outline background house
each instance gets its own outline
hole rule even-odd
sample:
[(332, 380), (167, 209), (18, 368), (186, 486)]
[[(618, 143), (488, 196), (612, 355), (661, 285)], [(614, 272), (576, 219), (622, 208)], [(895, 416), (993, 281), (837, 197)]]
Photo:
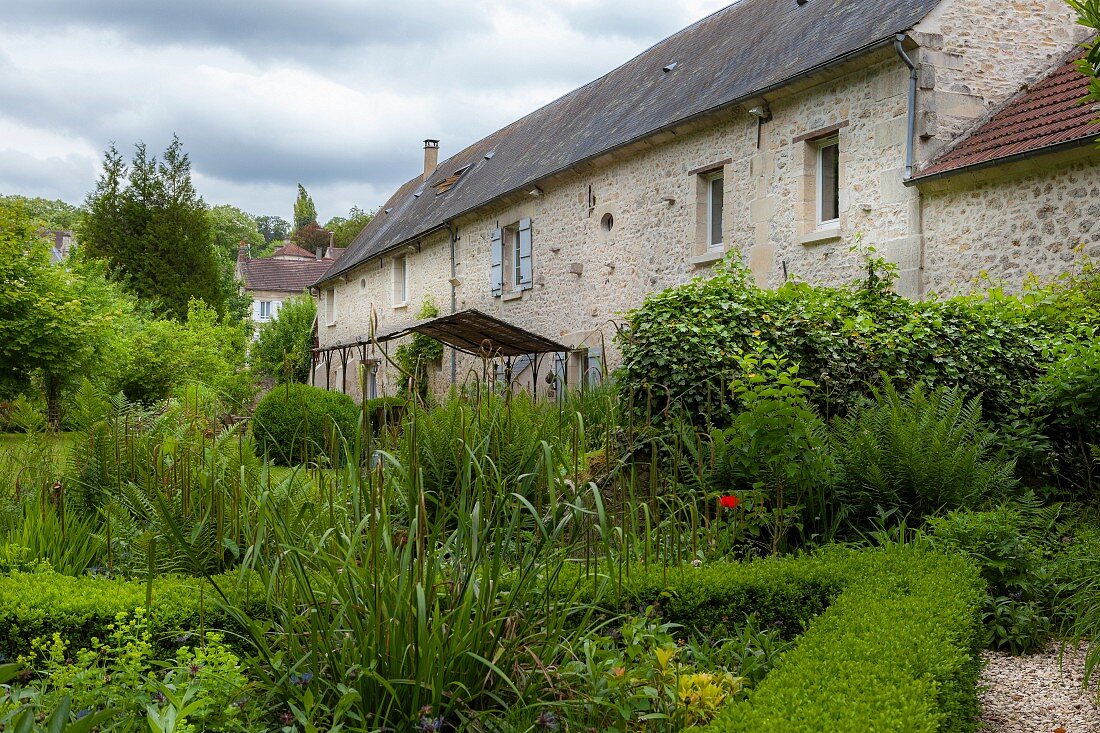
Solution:
[(333, 266), (343, 253), (343, 249), (332, 247), (312, 253), (293, 244), (288, 244), (277, 249), (270, 258), (252, 259), (246, 246), (240, 247), (236, 266), (236, 277), (253, 300), (252, 315), (253, 322), (258, 326), (274, 318), (285, 300), (305, 293), (314, 282)]

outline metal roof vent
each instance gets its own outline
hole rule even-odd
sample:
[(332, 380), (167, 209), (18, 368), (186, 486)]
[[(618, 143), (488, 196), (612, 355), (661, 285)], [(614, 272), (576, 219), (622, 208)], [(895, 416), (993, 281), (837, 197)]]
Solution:
[(490, 151), (484, 155), (484, 159), (487, 160), (491, 160), (495, 155), (495, 151)]
[(678, 66), (678, 62), (673, 62), (663, 67), (664, 73), (669, 73), (673, 71)]

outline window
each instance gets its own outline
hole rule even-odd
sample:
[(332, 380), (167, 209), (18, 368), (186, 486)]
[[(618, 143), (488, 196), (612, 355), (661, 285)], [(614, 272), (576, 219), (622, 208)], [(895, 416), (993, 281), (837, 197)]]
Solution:
[(272, 317), (272, 303), (269, 301), (260, 301), (258, 304), (258, 319), (261, 321), (269, 321)]
[(706, 177), (707, 187), (706, 193), (707, 199), (707, 250), (712, 251), (721, 251), (724, 246), (723, 223), (724, 201), (724, 176), (719, 173)]
[(491, 288), (493, 296), (501, 296), (506, 292), (520, 292), (533, 288), (532, 265), (532, 227), (530, 219), (524, 219), (514, 225), (494, 230), (491, 241)]
[(839, 137), (831, 137), (819, 142), (817, 153), (817, 197), (817, 211), (816, 224), (819, 229), (832, 228), (839, 225), (840, 213)]
[(393, 287), (393, 308), (406, 306), (408, 301), (407, 296), (407, 260), (406, 256), (394, 257), (392, 265)]
[(324, 296), (324, 314), (327, 325), (334, 325), (336, 321), (335, 306), (335, 288), (326, 289)]

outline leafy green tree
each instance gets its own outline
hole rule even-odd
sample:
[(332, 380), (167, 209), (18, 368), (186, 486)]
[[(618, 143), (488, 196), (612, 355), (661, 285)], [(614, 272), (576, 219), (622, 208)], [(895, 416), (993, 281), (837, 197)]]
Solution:
[(192, 185), (190, 159), (183, 151), (181, 141), (175, 137), (160, 159), (149, 155), (144, 144), (138, 144), (131, 164), (127, 166), (113, 145), (104, 155), (104, 172), (86, 201), (88, 213), (80, 232), (81, 243), (89, 255), (108, 261), (113, 276), (124, 282), (141, 299), (156, 303), (159, 312), (181, 320), (186, 317), (189, 300), (197, 297), (220, 311), (224, 306), (222, 275), (214, 250), (214, 231), (208, 211)]
[(22, 203), (25, 211), (31, 218), (38, 221), (44, 228), (58, 230), (72, 230), (78, 228), (85, 213), (83, 208), (69, 204), (59, 199), (55, 200), (17, 195), (0, 196), (0, 205), (11, 206), (18, 202)]
[(125, 325), (113, 380), (113, 389), (123, 392), (128, 399), (149, 404), (168, 398), (189, 381), (201, 382), (214, 389), (234, 409), (239, 409), (250, 401), (254, 392), (252, 379), (246, 368), (245, 359), (250, 332), (246, 324), (218, 314), (213, 308), (194, 298), (189, 304), (186, 318), (182, 321), (167, 319), (132, 319)]
[(348, 217), (334, 217), (326, 223), (325, 228), (334, 233), (334, 246), (345, 248), (349, 246), (355, 238), (371, 220), (374, 216), (373, 212), (367, 212), (356, 206), (349, 211)]
[(291, 224), (279, 216), (266, 215), (256, 217), (257, 228), (259, 232), (263, 237), (265, 242), (269, 245), (278, 240), (284, 241), (289, 237), (291, 230)]
[(294, 205), (294, 228), (296, 232), (309, 224), (317, 222), (317, 213), (315, 205), (312, 198), (307, 192), (303, 185), (298, 183), (298, 195)]
[(122, 294), (105, 279), (93, 263), (56, 266), (51, 263), (48, 243), (37, 235), (37, 220), (30, 217), (24, 207), (18, 204), (0, 205), (0, 365), (0, 382), (27, 385), (35, 372), (40, 373), (44, 384), (49, 422), (55, 429), (60, 422), (60, 394), (65, 383), (93, 367), (107, 348), (114, 329), (127, 307)]
[(254, 257), (265, 246), (266, 240), (260, 232), (255, 218), (238, 208), (230, 205), (218, 205), (209, 210), (215, 245), (218, 252), (236, 261), (239, 246), (247, 246)]
[(316, 302), (309, 296), (300, 296), (284, 302), (274, 319), (264, 324), (252, 346), (250, 356), (253, 369), (263, 375), (275, 378), (277, 382), (308, 382), (311, 363), (311, 353), (313, 341), (313, 327), (316, 316)]

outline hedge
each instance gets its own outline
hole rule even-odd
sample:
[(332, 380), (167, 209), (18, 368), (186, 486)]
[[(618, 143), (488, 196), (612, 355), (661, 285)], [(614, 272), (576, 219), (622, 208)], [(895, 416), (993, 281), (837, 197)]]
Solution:
[(338, 454), (329, 457), (338, 461), (339, 444), (333, 442), (332, 427), (336, 427), (340, 434), (335, 438), (354, 439), (359, 421), (359, 410), (352, 398), (346, 395), (307, 385), (287, 384), (277, 386), (260, 401), (253, 415), (252, 430), (261, 450), (267, 453), (272, 461), (278, 465), (293, 466), (309, 462), (333, 449)]
[(986, 589), (978, 569), (963, 557), (908, 546), (877, 550), (834, 549), (811, 555), (700, 567), (634, 569), (620, 582), (612, 583), (612, 596), (588, 585), (580, 572), (565, 573), (557, 583), (574, 589), (580, 583), (582, 600), (601, 600), (611, 612), (626, 612), (654, 606), (662, 620), (716, 638), (754, 613), (764, 626), (781, 627), (787, 637), (804, 631), (796, 647), (785, 655), (748, 699), (732, 704), (717, 720), (698, 733), (738, 733), (744, 731), (773, 731), (787, 733), (861, 733), (865, 731), (971, 731), (977, 714), (978, 655), (984, 640), (979, 614)]
[[(11, 659), (28, 650), (34, 638), (58, 633), (71, 644), (87, 646), (92, 636), (103, 638), (107, 628), (119, 613), (130, 612), (146, 605), (146, 582), (88, 577), (73, 577), (52, 572), (32, 573), (15, 572), (0, 577), (0, 653)], [(173, 646), (172, 641), (182, 634), (207, 628), (227, 630), (235, 628), (234, 622), (220, 607), (216, 593), (205, 580), (198, 578), (177, 578), (165, 577), (154, 580), (149, 614), (156, 639), (164, 646)], [(240, 583), (236, 574), (215, 577), (221, 588), (251, 615), (261, 615), (263, 594), (259, 588)]]

